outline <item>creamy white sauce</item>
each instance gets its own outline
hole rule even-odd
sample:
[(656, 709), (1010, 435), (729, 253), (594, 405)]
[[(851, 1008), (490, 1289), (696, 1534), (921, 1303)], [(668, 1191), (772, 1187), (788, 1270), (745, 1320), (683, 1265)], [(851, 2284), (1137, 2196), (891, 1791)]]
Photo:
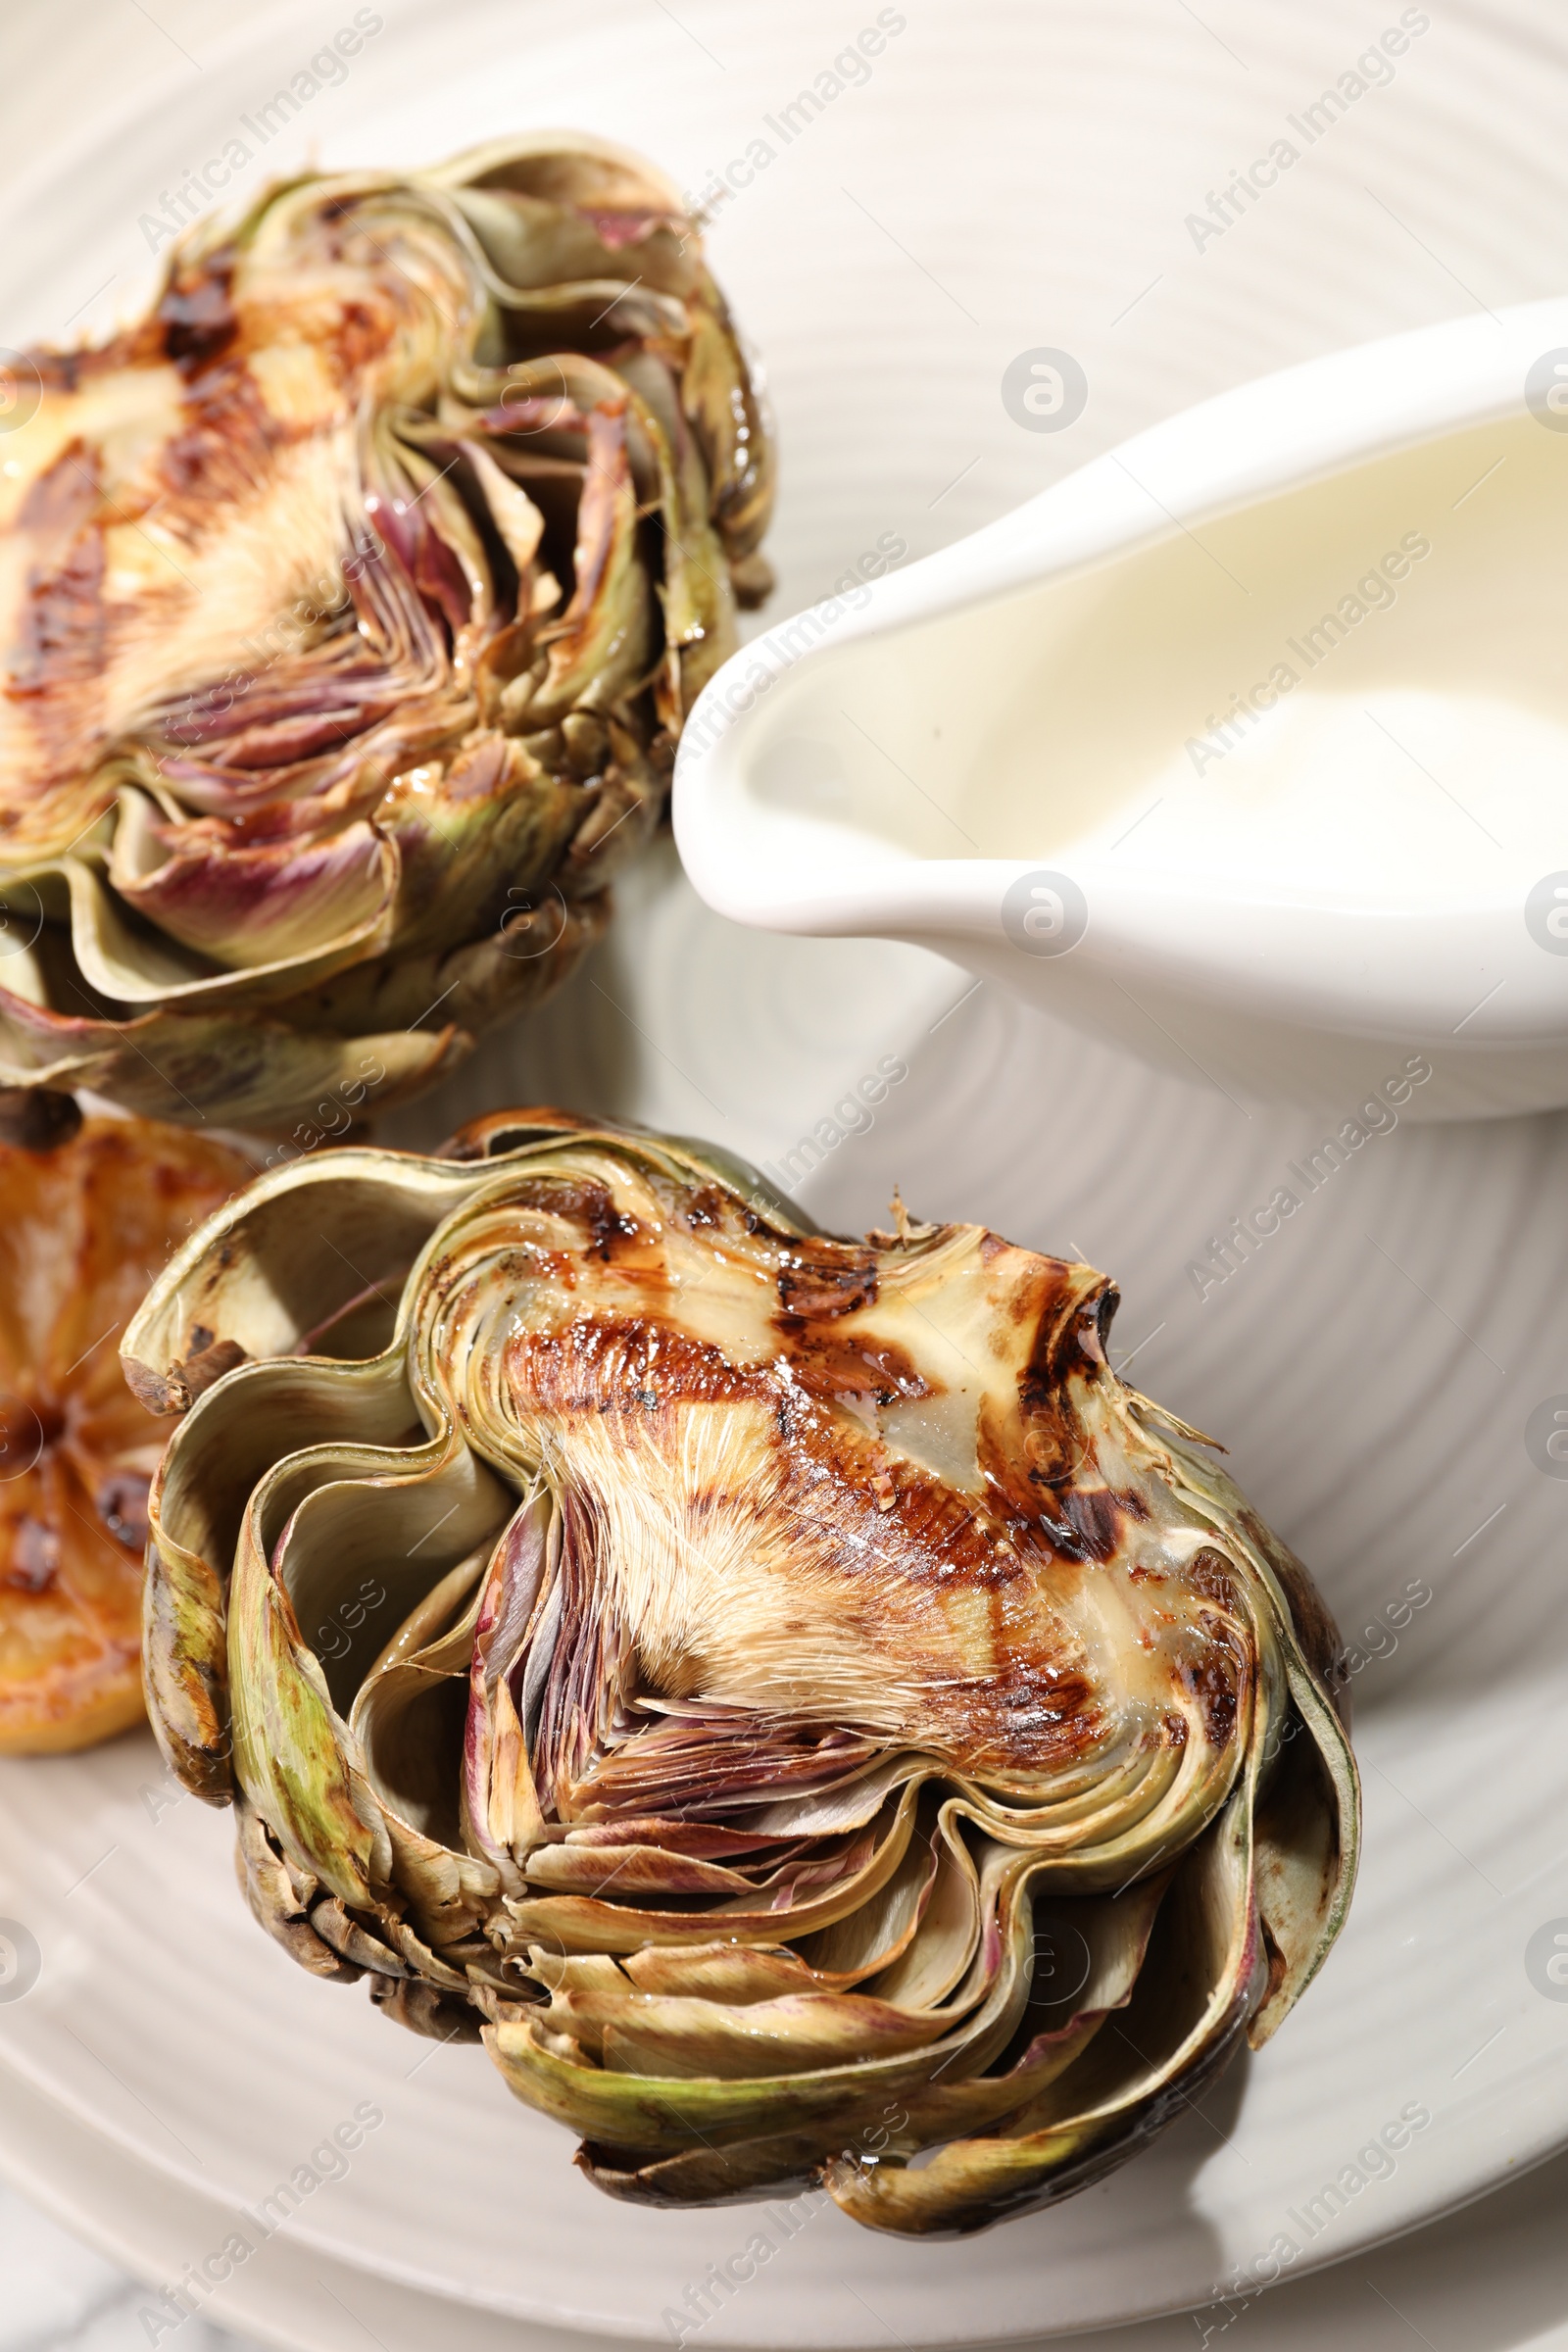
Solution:
[(1292, 891), (1359, 888), (1390, 897), (1473, 894), (1477, 881), (1521, 861), (1537, 873), (1568, 861), (1568, 441), (1526, 416), (1410, 450), (1209, 523), (1039, 597), (1040, 654), (988, 760), (978, 763), (963, 799), (991, 854), (1048, 857), (1090, 848), (1128, 862), (1251, 881), (1273, 873)]
[(1568, 440), (1526, 415), (1371, 462), (1342, 475), (1167, 534), (1134, 553), (983, 610), (928, 625), (875, 655), (843, 701), (856, 726), (807, 760), (780, 758), (764, 786), (801, 808), (923, 857), (1026, 858), (1070, 866), (1085, 856), (1302, 897), (1431, 905), (1568, 867)]

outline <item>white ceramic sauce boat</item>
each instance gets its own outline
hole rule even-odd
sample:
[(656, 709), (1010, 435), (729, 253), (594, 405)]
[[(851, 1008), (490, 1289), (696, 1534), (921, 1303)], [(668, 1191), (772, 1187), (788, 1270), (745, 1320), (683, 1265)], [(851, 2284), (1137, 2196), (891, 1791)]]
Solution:
[(960, 543), (772, 628), (720, 669), (688, 721), (676, 769), (673, 823), (697, 891), (727, 917), (772, 930), (910, 940), (1188, 1076), (1242, 1095), (1348, 1106), (1419, 1052), (1433, 1069), (1407, 1107), (1422, 1117), (1522, 1111), (1568, 1102), (1568, 301), (1556, 299), (1425, 328), (1297, 367), (1210, 400), (1138, 436)]

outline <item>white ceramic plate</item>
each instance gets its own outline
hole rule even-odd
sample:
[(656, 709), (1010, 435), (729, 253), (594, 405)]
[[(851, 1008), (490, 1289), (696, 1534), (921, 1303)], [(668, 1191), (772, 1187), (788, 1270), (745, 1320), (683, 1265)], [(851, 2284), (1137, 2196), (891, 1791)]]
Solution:
[[(1212, 2304), (1200, 2314), (1053, 2339), (1052, 2352), (1169, 2352), (1195, 2344), (1202, 2352), (1244, 2318), (1254, 2352), (1322, 2352), (1323, 2345), (1352, 2343), (1362, 2352), (1401, 2352), (1411, 2333), (1470, 2352), (1566, 2352), (1568, 2321), (1562, 2317), (1561, 2222), (1568, 2159), (1560, 2156), (1484, 2201), (1370, 2254), (1269, 2290), (1265, 2298)], [(608, 2352), (624, 2340), (538, 2327), (417, 2291), (290, 2238), (281, 2231), (204, 2307), (204, 2318), (294, 2352), (345, 2352), (368, 2338), (384, 2352)], [(159, 2174), (0, 2069), (6, 2134), (0, 2141), (0, 2170), (17, 2170), (18, 2145), (24, 2137), (27, 2195), (146, 2279), (177, 2280), (193, 2247), (220, 2243), (227, 2222), (210, 2200)], [(120, 2302), (127, 2341), (144, 2342), (160, 2308), (155, 2290), (134, 2287)]]
[[(1226, 1439), (1252, 1498), (1307, 1558), (1368, 1662), (1355, 1679), (1370, 1825), (1363, 1882), (1343, 1946), (1285, 2032), (1147, 2156), (1070, 2204), (964, 2244), (906, 2247), (819, 2211), (701, 2333), (709, 2344), (929, 2344), (1028, 2338), (1200, 2303), (1235, 2275), (1331, 2262), (1484, 2190), (1568, 2138), (1568, 2018), (1536, 1940), (1568, 1918), (1565, 1618), (1558, 1599), (1568, 1483), (1526, 1430), (1568, 1398), (1566, 1125), (1557, 1119), (1372, 1136), (1251, 1260), (1200, 1298), (1187, 1268), (1233, 1214), (1266, 1200), (1323, 1131), (1159, 1079), (905, 950), (748, 936), (702, 912), (667, 856), (646, 866), (602, 956), (528, 1032), (496, 1042), (442, 1097), (399, 1121), (399, 1140), (432, 1140), (470, 1109), (548, 1097), (677, 1126), (776, 1163), (885, 1054), (906, 1062), (874, 1126), (832, 1147), (806, 1197), (827, 1221), (858, 1228), (881, 1216), (895, 1175), (922, 1214), (982, 1217), (1022, 1242), (1076, 1250), (1119, 1275), (1140, 1383)], [(818, 595), (886, 533), (923, 553), (1161, 413), (1262, 368), (1482, 301), (1522, 300), (1568, 284), (1557, 156), (1568, 72), (1548, 44), (1546, 5), (1446, 9), (1252, 210), (1197, 252), (1183, 219), (1355, 61), (1397, 10), (1171, 5), (945, 5), (911, 10), (862, 86), (844, 88), (726, 206), (712, 237), (720, 272), (770, 363), (786, 450), (778, 613)], [(42, 1955), (37, 1984), (0, 2011), (1, 2138), (18, 2179), (48, 2114), (191, 2216), (147, 2244), (175, 2276), (367, 2100), (384, 2113), (344, 2177), (310, 2192), (285, 2233), (303, 2261), (538, 2327), (667, 2341), (662, 2313), (754, 2231), (749, 2211), (659, 2216), (606, 2203), (570, 2168), (566, 2136), (509, 2101), (480, 2053), (408, 2040), (348, 1992), (297, 1974), (243, 1914), (228, 1869), (228, 1823), (170, 1795), (145, 1739), (82, 1759), (0, 1771), (0, 1915), (24, 1922)], [(784, 19), (716, 0), (508, 6), (410, 0), (264, 159), (423, 157), (512, 125), (575, 120), (651, 148), (693, 189), (765, 131), (873, 17), (801, 0)], [(8, 339), (60, 332), (74, 304), (113, 309), (150, 265), (137, 217), (310, 59), (340, 16), (279, 13), (247, 47), (173, 68), (165, 98), (61, 156), (6, 240), (0, 295)], [(1092, 387), (1082, 419), (1055, 437), (1019, 429), (998, 388), (1017, 353), (1048, 344), (1076, 353)], [(1357, 2154), (1407, 2107), (1431, 2115), (1388, 2169)], [(1413, 1583), (1433, 1595), (1396, 1629), (1385, 1615)]]

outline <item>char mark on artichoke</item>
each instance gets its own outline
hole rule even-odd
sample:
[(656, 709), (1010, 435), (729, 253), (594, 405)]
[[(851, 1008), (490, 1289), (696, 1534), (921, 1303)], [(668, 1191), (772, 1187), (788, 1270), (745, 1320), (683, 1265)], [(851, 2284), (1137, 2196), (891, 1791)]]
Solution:
[(42, 387), (36, 412), (10, 435), (0, 505), (9, 664), (0, 699), (0, 905), (13, 950), (0, 978), (0, 1090), (84, 1087), (173, 1121), (277, 1126), (333, 1093), (388, 1108), (448, 1069), (480, 1029), (545, 995), (604, 928), (610, 879), (656, 826), (682, 719), (735, 640), (734, 607), (761, 596), (773, 467), (764, 400), (674, 190), (647, 165), (602, 142), (542, 134), (484, 148), (429, 172), (310, 175), (270, 190), (233, 229), (200, 228), (177, 250), (151, 315), (99, 348), (28, 355)]
[(159, 1736), (189, 1787), (242, 1806), (245, 1884), (263, 1924), (317, 1974), (367, 1973), (391, 2011), (423, 2032), (469, 2012), (513, 2091), (580, 2134), (579, 2162), (610, 2194), (658, 2203), (712, 2202), (818, 2179), (856, 2221), (913, 2235), (969, 2230), (1085, 2185), (1157, 2131), (1238, 2043), (1272, 2034), (1323, 1960), (1349, 1901), (1359, 1813), (1354, 1766), (1333, 1694), (1333, 1630), (1306, 1578), (1187, 1429), (1116, 1378), (1102, 1347), (1115, 1293), (1104, 1277), (968, 1226), (907, 1227), (858, 1245), (821, 1235), (737, 1163), (687, 1143), (526, 1111), (483, 1121), (439, 1159), (350, 1148), (268, 1175), (200, 1234), (150, 1294), (123, 1349), (140, 1391), (178, 1404), (195, 1342), (244, 1352), (183, 1414), (152, 1493), (147, 1672)]

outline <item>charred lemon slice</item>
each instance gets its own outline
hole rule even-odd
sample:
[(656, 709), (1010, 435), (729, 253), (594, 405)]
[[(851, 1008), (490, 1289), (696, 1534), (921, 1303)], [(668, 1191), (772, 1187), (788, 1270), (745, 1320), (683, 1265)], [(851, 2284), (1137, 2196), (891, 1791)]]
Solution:
[(253, 1171), (237, 1152), (169, 1126), (139, 1119), (92, 1118), (70, 1140), (44, 1152), (0, 1145), (0, 1753), (79, 1749), (122, 1730), (140, 1717), (139, 1625), (147, 1494), (166, 1432), (125, 1388), (117, 1352), (122, 1331), (147, 1287), (176, 1246)]

